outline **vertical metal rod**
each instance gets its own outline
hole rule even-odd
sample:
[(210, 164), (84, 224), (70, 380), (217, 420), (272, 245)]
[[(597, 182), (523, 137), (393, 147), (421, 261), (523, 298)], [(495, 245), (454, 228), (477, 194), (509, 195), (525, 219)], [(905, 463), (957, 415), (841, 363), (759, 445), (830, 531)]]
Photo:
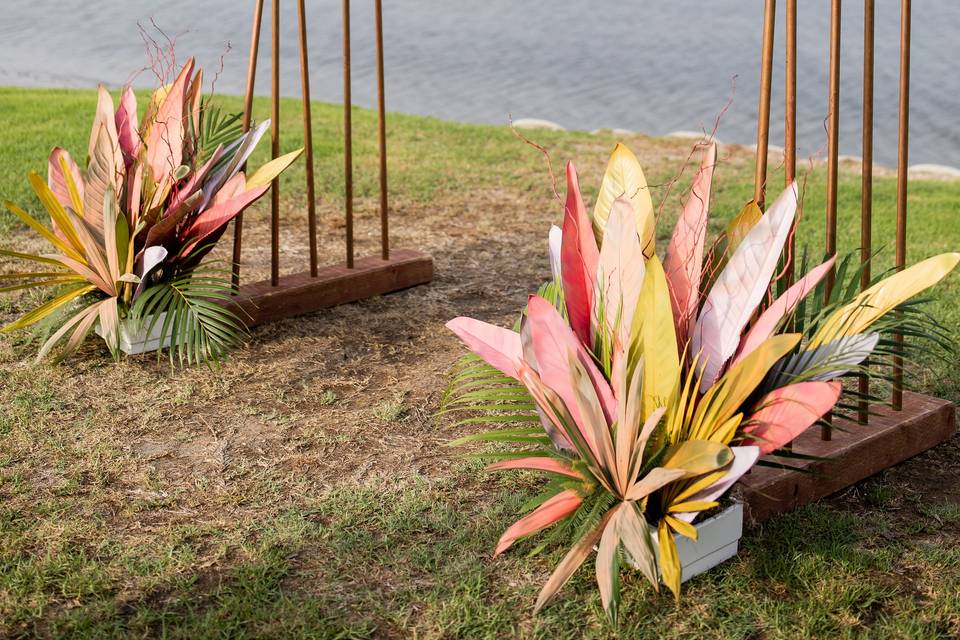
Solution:
[(343, 43), (344, 127), (345, 214), (346, 222), (346, 262), (348, 268), (353, 268), (354, 264), (353, 229), (353, 187), (352, 164), (351, 79), (350, 46), (350, 0), (342, 0), (343, 24)]
[[(836, 254), (838, 157), (839, 118), (840, 68), (841, 0), (831, 0), (830, 37), (830, 59), (828, 117), (828, 157), (825, 248), (826, 255)], [(825, 288), (825, 296), (829, 299), (836, 277), (833, 268), (826, 277)], [(824, 425), (821, 430), (821, 440), (830, 440), (832, 436), (832, 428)]]
[[(786, 0), (785, 47), (785, 100), (784, 123), (784, 162), (785, 186), (789, 186), (794, 181), (796, 174), (796, 55), (797, 11), (796, 0)], [(793, 284), (795, 275), (795, 241), (794, 234), (790, 234), (787, 247), (783, 257), (784, 265), (784, 280), (781, 291), (785, 290)], [(793, 450), (792, 442), (785, 445), (784, 449)], [(792, 319), (789, 326), (793, 326)]]
[[(785, 118), (784, 143), (785, 185), (789, 186), (795, 179), (796, 173), (796, 67), (797, 0), (786, 0), (785, 73)], [(792, 284), (794, 280), (794, 272), (795, 240), (792, 233), (789, 238), (786, 260), (786, 286)]]
[[(862, 268), (860, 282), (861, 292), (869, 287), (871, 275), (870, 270), (870, 259), (872, 251), (872, 180), (873, 154), (874, 42), (875, 0), (864, 0), (864, 53), (863, 86), (862, 141), (862, 150), (861, 225), (861, 264)], [(858, 387), (860, 398), (858, 405), (858, 422), (865, 425), (869, 419), (869, 405), (866, 397), (870, 392), (869, 378), (866, 374), (859, 376)]]
[(380, 197), (381, 247), (381, 255), (383, 260), (389, 260), (388, 209), (387, 173), (386, 128), (383, 45), (382, 12), (382, 0), (375, 0), (376, 61), (377, 69), (378, 113), (378, 123)]
[(765, 203), (765, 190), (769, 133), (770, 103), (773, 54), (776, 0), (765, 0), (764, 19), (762, 38), (762, 52), (758, 117), (755, 181), (754, 200), (762, 210)]
[[(896, 255), (896, 270), (904, 270), (906, 257), (907, 187), (909, 108), (910, 59), (911, 0), (901, 0), (900, 61), (897, 183)], [(892, 405), (895, 410), (901, 410), (903, 398), (903, 335), (898, 333), (894, 337), (896, 345), (893, 363), (893, 382)]]
[(299, 0), (298, 7), (298, 16), (300, 36), (300, 52), (303, 120), (304, 124), (304, 144), (305, 150), (309, 240), (310, 254), (310, 271), (311, 277), (316, 277), (318, 273), (317, 229), (315, 199), (314, 166), (312, 135), (311, 98), (309, 78), (307, 35), (305, 8), (305, 0)]
[[(271, 148), (272, 158), (277, 158), (280, 154), (279, 121), (280, 114), (279, 105), (279, 53), (280, 33), (279, 28), (280, 0), (273, 0), (272, 23), (272, 61), (271, 112)], [(271, 284), (276, 287), (279, 283), (279, 195), (280, 183), (279, 176), (273, 179), (271, 190)]]
[[(255, 4), (248, 64), (247, 81), (244, 101), (243, 128), (244, 132), (249, 131), (252, 115), (252, 107), (255, 83), (259, 43), (263, 10), (263, 0), (256, 0)], [(235, 217), (234, 230), (234, 238), (232, 262), (232, 282), (235, 287), (239, 287), (240, 279), (240, 265), (242, 249), (242, 228), (243, 216), (242, 212)]]

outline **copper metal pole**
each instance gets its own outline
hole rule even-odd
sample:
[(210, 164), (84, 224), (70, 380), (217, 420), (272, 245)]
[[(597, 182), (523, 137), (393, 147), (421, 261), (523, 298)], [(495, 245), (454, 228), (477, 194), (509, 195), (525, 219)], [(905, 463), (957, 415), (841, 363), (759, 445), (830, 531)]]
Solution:
[(306, 170), (306, 180), (308, 212), (309, 245), (310, 249), (310, 276), (315, 278), (318, 274), (317, 228), (316, 217), (314, 173), (314, 164), (312, 135), (311, 98), (310, 93), (305, 6), (305, 0), (299, 0), (298, 7), (298, 16), (300, 35), (300, 51), (303, 119), (304, 123), (304, 139)]
[(776, 0), (765, 0), (764, 19), (762, 38), (762, 53), (758, 117), (756, 163), (754, 200), (762, 210), (765, 204), (765, 189), (767, 166), (771, 86)]
[[(243, 126), (244, 133), (249, 130), (252, 116), (252, 107), (255, 83), (257, 61), (263, 9), (263, 0), (256, 0), (255, 5), (248, 63), (247, 83), (244, 101)], [(234, 230), (234, 238), (232, 264), (232, 282), (235, 287), (239, 287), (240, 277), (240, 266), (242, 247), (242, 228), (243, 216), (242, 212), (235, 217)]]
[[(831, 0), (830, 39), (828, 119), (828, 155), (826, 207), (826, 242), (825, 251), (828, 256), (836, 253), (836, 241), (837, 223), (836, 219), (837, 207), (838, 156), (840, 71), (841, 0)], [(829, 297), (836, 275), (832, 269), (826, 278), (825, 294)]]
[[(830, 39), (830, 59), (828, 115), (828, 161), (826, 207), (825, 251), (828, 256), (836, 254), (838, 155), (840, 71), (841, 0), (831, 0)], [(826, 277), (825, 288), (825, 297), (829, 299), (835, 280), (835, 273), (832, 268)], [(831, 440), (833, 430), (828, 426), (823, 426), (821, 432), (821, 440)]]
[(344, 135), (345, 207), (346, 229), (346, 262), (348, 268), (353, 268), (354, 264), (353, 229), (353, 187), (352, 164), (351, 82), (350, 43), (350, 0), (343, 0), (342, 4), (343, 18), (343, 47), (344, 119)]
[[(273, 0), (272, 23), (272, 75), (271, 98), (271, 150), (272, 158), (277, 158), (280, 154), (279, 121), (280, 114), (279, 107), (279, 44), (280, 40), (279, 25), (279, 8), (280, 0)], [(271, 194), (271, 284), (276, 287), (279, 283), (279, 195), (280, 181), (278, 176), (272, 181)]]
[[(789, 186), (794, 180), (796, 175), (796, 27), (797, 11), (796, 0), (786, 0), (785, 51), (785, 101), (784, 124), (784, 155), (785, 185)], [(795, 243), (794, 234), (789, 234), (788, 243), (784, 256), (784, 282), (780, 284), (780, 293), (790, 287), (794, 282)], [(788, 450), (793, 450), (792, 441), (783, 447)], [(789, 325), (793, 326), (793, 319)]]
[[(907, 186), (909, 109), (911, 4), (910, 0), (901, 0), (900, 66), (898, 142), (896, 245), (896, 270), (904, 270), (906, 257)], [(896, 344), (893, 362), (893, 384), (892, 405), (895, 410), (901, 410), (903, 397), (903, 335), (898, 333), (893, 336)]]
[(384, 76), (382, 13), (382, 0), (375, 0), (376, 61), (377, 69), (378, 111), (378, 132), (380, 172), (380, 205), (381, 239), (381, 252), (383, 260), (389, 260), (388, 211), (387, 171), (386, 134), (386, 122)]
[[(864, 0), (864, 54), (863, 87), (862, 140), (862, 157), (861, 222), (861, 272), (860, 287), (862, 291), (869, 287), (871, 275), (870, 270), (870, 259), (872, 252), (872, 187), (873, 147), (874, 55), (874, 36), (875, 0)], [(858, 421), (862, 424), (867, 424), (869, 417), (869, 405), (866, 397), (870, 392), (869, 377), (864, 374), (859, 376), (858, 390), (861, 397), (858, 406)]]
[[(785, 118), (784, 145), (785, 185), (789, 186), (794, 180), (796, 175), (796, 57), (797, 7), (796, 0), (786, 0), (785, 73)], [(795, 241), (793, 233), (789, 236), (786, 260), (786, 286), (789, 287), (794, 282), (794, 269)]]

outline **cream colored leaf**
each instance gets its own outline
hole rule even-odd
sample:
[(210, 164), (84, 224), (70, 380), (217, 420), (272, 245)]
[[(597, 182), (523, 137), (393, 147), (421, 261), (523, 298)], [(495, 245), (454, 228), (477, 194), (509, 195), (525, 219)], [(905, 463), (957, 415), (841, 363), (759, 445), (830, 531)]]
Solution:
[(610, 157), (600, 188), (593, 214), (593, 221), (598, 237), (602, 237), (613, 204), (619, 197), (626, 197), (631, 203), (636, 220), (637, 230), (644, 253), (647, 257), (653, 255), (655, 247), (654, 236), (654, 218), (653, 205), (646, 179), (639, 162), (634, 154), (625, 146), (618, 143)]

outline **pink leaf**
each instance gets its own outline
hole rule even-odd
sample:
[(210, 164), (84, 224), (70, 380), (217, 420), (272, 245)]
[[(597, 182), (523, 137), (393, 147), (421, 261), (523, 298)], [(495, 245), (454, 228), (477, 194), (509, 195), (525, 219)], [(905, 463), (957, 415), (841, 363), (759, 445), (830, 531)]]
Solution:
[(814, 381), (797, 383), (771, 391), (758, 403), (758, 410), (749, 418), (748, 423), (742, 430), (755, 437), (745, 439), (743, 445), (757, 444), (761, 454), (768, 454), (790, 442), (813, 424), (835, 405), (839, 398), (842, 388), (839, 382)]
[(245, 185), (246, 179), (244, 173), (241, 172), (236, 174), (226, 181), (222, 187), (213, 195), (212, 203), (214, 206), (218, 205), (243, 194), (245, 190)]
[(216, 204), (197, 215), (180, 235), (184, 248), (180, 255), (187, 255), (207, 237), (221, 229), (237, 215), (261, 196), (269, 189), (268, 185), (245, 192), (240, 195)]
[(115, 121), (118, 137), (118, 142), (125, 164), (128, 169), (136, 158), (139, 151), (140, 143), (138, 128), (137, 102), (136, 97), (131, 87), (127, 86), (123, 92), (115, 116)]
[(490, 464), (485, 468), (490, 471), (497, 470), (510, 470), (514, 469), (535, 470), (559, 474), (578, 479), (583, 479), (582, 475), (570, 466), (570, 464), (559, 459), (545, 456), (535, 456), (531, 457), (505, 460)]
[[(69, 192), (69, 188), (60, 163), (62, 158), (65, 162), (76, 186), (79, 198), (82, 203), (84, 196), (84, 184), (81, 172), (67, 150), (56, 146), (51, 152), (48, 161), (48, 184), (57, 201), (65, 208), (76, 209)], [(54, 221), (52, 221), (54, 233), (64, 241), (65, 236)]]
[(567, 353), (576, 354), (577, 361), (583, 366), (596, 392), (605, 417), (609, 424), (616, 416), (616, 402), (609, 384), (594, 363), (592, 358), (556, 309), (544, 298), (535, 295), (528, 298), (527, 321), (530, 326), (533, 348), (536, 358), (537, 368), (543, 384), (558, 395), (575, 421), (580, 425), (582, 418), (578, 409)]
[(621, 348), (627, 347), (645, 273), (645, 259), (636, 229), (636, 218), (629, 199), (622, 197), (614, 201), (604, 230), (603, 241), (599, 256), (594, 294), (594, 305), (599, 306), (602, 299), (606, 325), (612, 334), (616, 329), (617, 345)]
[(78, 191), (82, 202), (84, 186), (80, 170), (68, 151), (60, 147), (55, 147), (51, 152), (48, 161), (48, 185), (59, 203), (65, 208), (75, 209), (60, 163), (61, 156), (66, 163)]
[(105, 127), (119, 167), (124, 167), (118, 143), (118, 135), (112, 97), (105, 87), (98, 85), (98, 99), (93, 126), (88, 144), (88, 158), (94, 157), (94, 150), (98, 143), (98, 130), (101, 125)]
[(184, 103), (186, 87), (194, 66), (194, 61), (191, 57), (183, 67), (158, 108), (156, 115), (147, 135), (146, 159), (153, 181), (158, 184), (164, 183), (182, 162), (185, 130), (184, 125)]
[(748, 355), (765, 341), (772, 336), (783, 318), (794, 310), (799, 302), (813, 289), (832, 267), (835, 261), (835, 255), (825, 262), (813, 269), (781, 295), (757, 320), (741, 343), (737, 354), (731, 364), (738, 362)]
[(530, 535), (547, 527), (568, 516), (577, 510), (582, 503), (581, 499), (574, 490), (568, 489), (553, 496), (532, 512), (509, 527), (501, 537), (494, 553), (494, 557), (505, 551), (519, 538)]
[(568, 162), (566, 170), (567, 184), (567, 194), (562, 231), (561, 254), (561, 271), (566, 306), (571, 328), (579, 339), (585, 344), (590, 344), (592, 316), (592, 297), (599, 254), (592, 227), (583, 202), (574, 165)]
[(670, 286), (673, 312), (678, 343), (680, 350), (685, 345), (690, 326), (696, 314), (703, 262), (704, 242), (707, 230), (709, 203), (713, 171), (716, 161), (716, 145), (712, 143), (703, 151), (700, 167), (693, 180), (691, 191), (678, 220), (668, 247), (664, 265), (667, 280)]
[(113, 297), (104, 301), (99, 306), (99, 320), (103, 336), (111, 352), (114, 353), (119, 349), (120, 336), (119, 331), (119, 320), (117, 304), (117, 299)]
[(545, 387), (538, 375), (526, 360), (520, 362), (518, 369), (518, 378), (525, 386), (536, 404), (541, 423), (554, 445), (561, 450), (573, 451), (574, 447), (563, 424), (569, 424), (572, 420), (561, 419), (557, 412), (563, 412), (565, 408), (555, 393)]
[(522, 349), (520, 335), (516, 332), (471, 318), (465, 317), (458, 317), (446, 323), (446, 327), (459, 337), (469, 349), (479, 356), (486, 362), (506, 375), (516, 379), (520, 377), (518, 371), (522, 358)]
[(798, 200), (797, 187), (794, 181), (776, 200), (741, 242), (716, 280), (706, 299), (692, 335), (692, 355), (700, 354), (703, 370), (701, 391), (709, 389), (717, 379), (729, 358), (733, 356), (739, 344), (742, 331), (769, 288), (781, 251), (791, 229)]
[(126, 169), (119, 145), (112, 98), (104, 86), (99, 86), (98, 91), (98, 101), (97, 110), (88, 148), (88, 162), (85, 175), (84, 205), (83, 218), (92, 228), (96, 236), (102, 236), (104, 201), (107, 193), (112, 193), (115, 200), (119, 197)]

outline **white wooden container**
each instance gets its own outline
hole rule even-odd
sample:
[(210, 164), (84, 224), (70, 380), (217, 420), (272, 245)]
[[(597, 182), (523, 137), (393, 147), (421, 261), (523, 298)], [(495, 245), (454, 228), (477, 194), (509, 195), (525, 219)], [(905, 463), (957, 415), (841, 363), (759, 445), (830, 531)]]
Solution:
[[(673, 534), (682, 570), (681, 582), (685, 582), (733, 557), (737, 554), (743, 527), (743, 504), (735, 502), (721, 512), (695, 525), (698, 532), (698, 539), (694, 541), (684, 536)], [(653, 543), (659, 559), (659, 551), (656, 529), (651, 528)]]
[[(166, 315), (164, 311), (157, 318), (155, 323), (150, 319), (137, 324), (128, 319), (121, 319), (119, 329), (119, 347), (122, 352), (129, 355), (135, 355), (154, 351), (168, 347), (170, 343), (169, 326), (167, 336), (161, 336)], [(96, 334), (103, 337), (102, 329), (98, 321), (95, 330)], [(148, 335), (146, 329), (153, 323), (152, 329)]]

